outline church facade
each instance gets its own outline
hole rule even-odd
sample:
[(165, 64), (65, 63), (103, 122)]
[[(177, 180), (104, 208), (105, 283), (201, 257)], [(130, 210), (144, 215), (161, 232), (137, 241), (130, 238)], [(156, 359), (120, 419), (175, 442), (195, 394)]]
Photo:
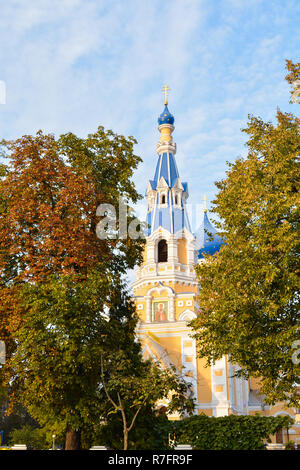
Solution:
[[(187, 325), (190, 320), (196, 318), (199, 307), (197, 302), (198, 284), (195, 274), (195, 264), (203, 262), (203, 253), (212, 254), (219, 250), (222, 242), (209, 220), (206, 208), (203, 215), (202, 233), (195, 235), (191, 228), (186, 206), (189, 194), (187, 182), (181, 181), (175, 159), (176, 147), (172, 135), (174, 128), (174, 116), (169, 112), (167, 98), (165, 97), (164, 109), (158, 119), (158, 128), (160, 135), (156, 148), (158, 156), (153, 179), (148, 182), (146, 193), (148, 203), (146, 243), (143, 263), (137, 270), (136, 279), (132, 286), (137, 310), (140, 319), (137, 332), (143, 347), (143, 353), (146, 358), (150, 357), (167, 367), (171, 365), (191, 383), (196, 404), (195, 414), (205, 413), (210, 416), (223, 416), (231, 414), (253, 414), (257, 412), (265, 414), (287, 413), (291, 415), (295, 414), (295, 410), (283, 410), (282, 404), (277, 407), (266, 407), (259, 395), (257, 385), (253, 382), (233, 376), (237, 366), (230, 362), (227, 355), (210, 367), (205, 367), (205, 360), (197, 357), (195, 340), (191, 336), (191, 330)], [(213, 238), (208, 236), (206, 232), (213, 234)], [(175, 415), (169, 418), (177, 419)], [(294, 441), (296, 436), (290, 436)]]

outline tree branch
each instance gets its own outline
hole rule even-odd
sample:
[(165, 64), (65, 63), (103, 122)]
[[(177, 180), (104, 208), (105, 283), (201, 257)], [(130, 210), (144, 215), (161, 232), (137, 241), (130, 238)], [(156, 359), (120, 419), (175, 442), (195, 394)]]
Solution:
[(122, 410), (114, 401), (109, 394), (106, 386), (104, 376), (103, 362), (103, 358), (101, 355), (101, 371), (102, 385), (103, 383), (104, 390), (109, 401), (111, 402), (115, 409), (122, 411)]

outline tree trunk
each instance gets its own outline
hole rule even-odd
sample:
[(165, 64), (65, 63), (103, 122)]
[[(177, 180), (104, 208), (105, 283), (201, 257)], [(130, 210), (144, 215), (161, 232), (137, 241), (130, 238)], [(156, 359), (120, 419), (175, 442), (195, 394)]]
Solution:
[(124, 450), (127, 450), (128, 448), (128, 432), (127, 427), (124, 427), (123, 431), (124, 443)]
[(80, 430), (75, 430), (70, 426), (68, 426), (66, 434), (65, 446), (65, 450), (80, 450), (81, 448), (81, 434)]

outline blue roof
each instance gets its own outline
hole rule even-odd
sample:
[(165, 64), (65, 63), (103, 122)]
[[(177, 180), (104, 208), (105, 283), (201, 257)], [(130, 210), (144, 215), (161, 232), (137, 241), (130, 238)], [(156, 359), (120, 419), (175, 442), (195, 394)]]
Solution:
[(162, 176), (170, 188), (173, 187), (179, 177), (179, 175), (174, 156), (170, 153), (163, 152), (165, 153), (160, 154), (158, 159), (154, 178), (154, 182), (157, 186)]
[(152, 208), (152, 210), (147, 213), (147, 223), (150, 227), (146, 231), (147, 236), (160, 227), (162, 227), (172, 233), (177, 233), (186, 227), (190, 232), (191, 230), (187, 214), (182, 199), (179, 207), (174, 202), (174, 197), (169, 189), (173, 188), (176, 184), (178, 180), (182, 186), (183, 192), (187, 192), (187, 183), (181, 183), (179, 179), (179, 175), (175, 159), (173, 154), (169, 152), (164, 152), (159, 155), (156, 167), (154, 179), (149, 181), (152, 190), (156, 191), (161, 178), (163, 177), (167, 185), (168, 189), (167, 194), (166, 207), (158, 207), (158, 194), (157, 192), (154, 205), (157, 209)]
[(169, 124), (173, 125), (174, 123), (174, 117), (169, 111), (167, 106), (166, 104), (163, 111), (158, 118), (158, 124), (160, 125), (165, 124)]
[(218, 235), (216, 230), (210, 222), (207, 214), (205, 211), (204, 216), (203, 224), (198, 232), (197, 237), (200, 242), (201, 246), (198, 255), (198, 259), (204, 258), (204, 254), (212, 255), (219, 251), (223, 242), (222, 238)]

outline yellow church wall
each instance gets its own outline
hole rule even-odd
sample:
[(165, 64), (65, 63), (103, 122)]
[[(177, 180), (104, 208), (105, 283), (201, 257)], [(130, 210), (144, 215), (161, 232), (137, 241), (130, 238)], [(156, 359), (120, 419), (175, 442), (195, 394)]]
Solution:
[(155, 292), (155, 291), (151, 294), (152, 298), (156, 299), (159, 298), (161, 300), (168, 300), (168, 292), (166, 289), (165, 291), (161, 291), (161, 293)]
[(180, 282), (170, 282), (170, 287), (172, 287), (177, 294), (182, 293), (190, 292), (194, 293), (197, 293), (197, 285), (187, 285)]
[(213, 412), (212, 409), (200, 409), (202, 410), (198, 410), (198, 415), (204, 414), (205, 415), (209, 416), (213, 416)]
[(197, 401), (200, 403), (208, 403), (212, 400), (211, 381), (211, 367), (205, 367), (205, 363), (206, 363), (205, 359), (201, 358), (197, 358), (196, 362), (197, 368), (197, 393), (198, 391)]
[(146, 321), (146, 306), (144, 306), (143, 310), (138, 310), (137, 313), (141, 321), (144, 322)]
[(176, 368), (180, 371), (182, 370), (181, 355), (181, 337), (179, 336), (171, 337), (167, 337), (161, 336), (159, 339), (160, 344), (164, 348), (171, 360), (174, 364)]
[(135, 295), (139, 297), (145, 297), (143, 296), (147, 295), (147, 291), (151, 288), (150, 286), (146, 286), (144, 287), (140, 287), (136, 289), (135, 290)]
[(181, 264), (187, 264), (187, 257), (186, 244), (186, 240), (184, 239), (179, 239), (178, 242), (178, 259)]

